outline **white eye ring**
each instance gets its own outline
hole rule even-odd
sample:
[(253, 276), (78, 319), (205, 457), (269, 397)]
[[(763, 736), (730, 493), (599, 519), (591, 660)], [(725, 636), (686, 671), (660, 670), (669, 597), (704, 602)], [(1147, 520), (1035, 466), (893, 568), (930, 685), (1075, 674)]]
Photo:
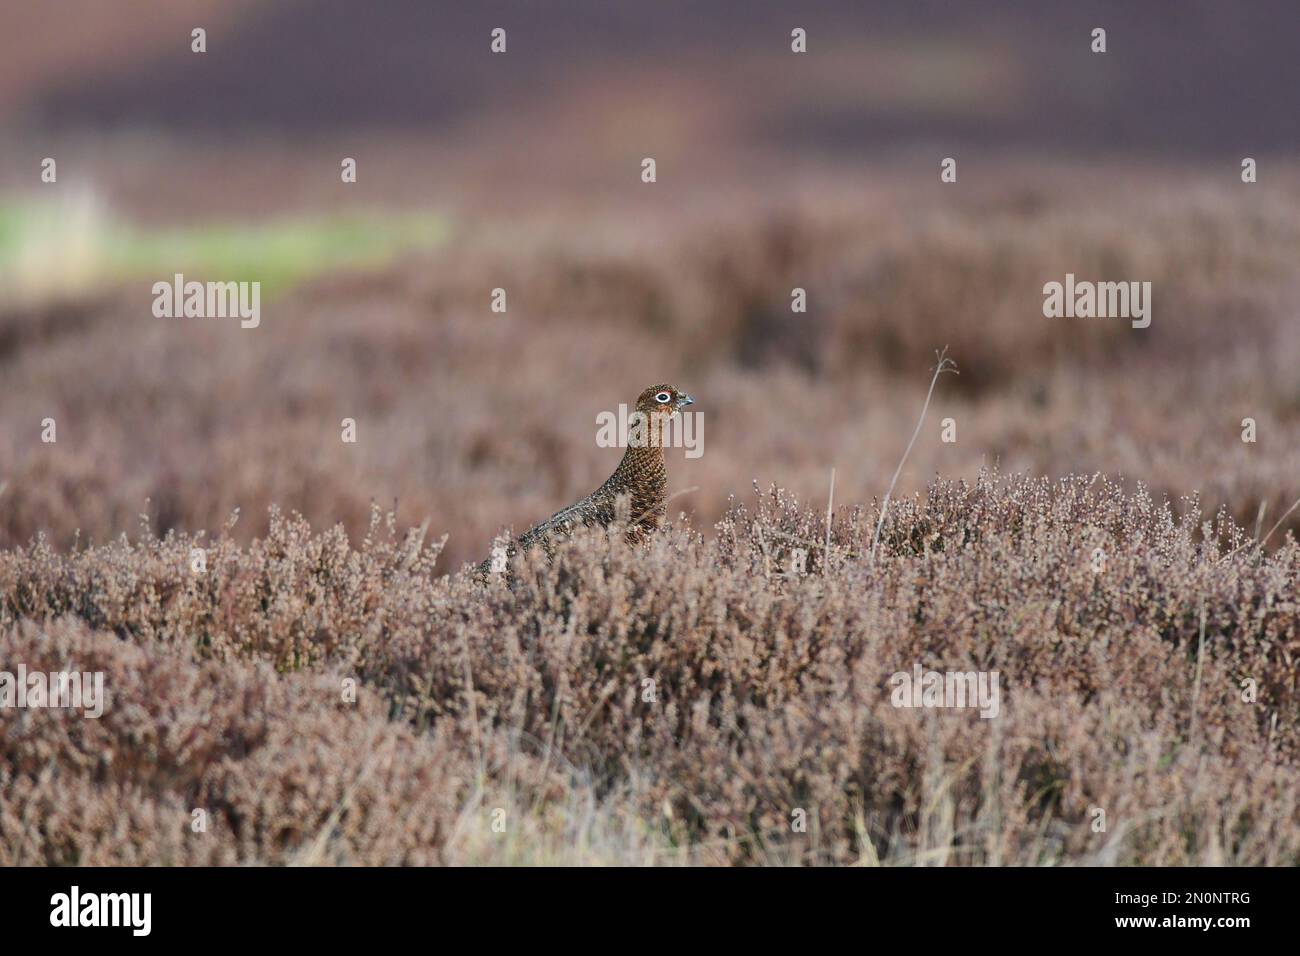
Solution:
[(665, 404), (669, 402), (672, 397), (670, 393), (666, 391), (662, 391), (656, 394), (655, 399), (659, 404)]

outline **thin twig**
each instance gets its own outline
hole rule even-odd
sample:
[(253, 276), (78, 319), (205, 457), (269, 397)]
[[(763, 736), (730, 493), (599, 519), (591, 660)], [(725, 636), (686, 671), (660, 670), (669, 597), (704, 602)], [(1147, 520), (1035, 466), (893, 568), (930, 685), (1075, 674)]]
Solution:
[(355, 792), (362, 781), (369, 777), (381, 757), (379, 750), (371, 750), (370, 755), (353, 779), (347, 784), (340, 798), (318, 831), (311, 844), (298, 852), (289, 865), (310, 867), (318, 865), (334, 831), (344, 814), (350, 809)]
[(830, 485), (828, 499), (824, 552), (823, 557), (824, 566), (823, 571), (828, 569), (829, 563), (831, 540), (831, 529), (833, 513), (834, 490), (835, 484), (835, 469), (833, 466), (830, 473)]
[(1244, 542), (1223, 555), (1219, 560), (1225, 560), (1252, 543), (1262, 549), (1274, 533), (1280, 528), (1290, 515), (1300, 507), (1300, 497), (1283, 514), (1262, 539), (1258, 539), (1258, 531), (1255, 540)]
[(466, 629), (461, 629), (464, 677), (470, 721), (473, 729), (473, 741), (477, 765), (479, 783), (481, 784), (484, 774), (483, 750), (481, 741), (470, 658), (470, 651), (467, 633)]
[(1267, 498), (1261, 499), (1257, 514), (1255, 525), (1254, 540), (1258, 542), (1263, 521), (1267, 510), (1268, 502)]
[(1194, 742), (1198, 723), (1199, 699), (1202, 679), (1204, 647), (1207, 621), (1205, 604), (1202, 600), (1199, 611), (1199, 635), (1197, 647), (1197, 655), (1192, 700), (1192, 709), (1189, 736), (1189, 742)]
[(938, 360), (917, 425), (894, 473), (882, 504), (879, 518), (873, 539), (871, 559), (874, 562), (879, 539), (893, 491), (906, 461), (922, 428), (935, 387), (940, 375), (949, 370), (954, 374), (959, 374), (955, 363), (946, 357), (947, 346), (940, 352), (935, 352)]
[(1300, 498), (1298, 498), (1273, 526), (1260, 542), (1260, 546), (1263, 547), (1271, 537), (1293, 512), (1300, 507)]

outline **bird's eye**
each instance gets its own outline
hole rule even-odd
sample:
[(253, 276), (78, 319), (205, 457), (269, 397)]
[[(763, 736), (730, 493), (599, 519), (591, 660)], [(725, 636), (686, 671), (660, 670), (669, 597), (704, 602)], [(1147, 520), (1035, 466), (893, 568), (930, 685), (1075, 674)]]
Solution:
[(656, 402), (663, 404), (668, 403), (672, 397), (670, 392), (662, 391), (657, 393), (655, 397)]

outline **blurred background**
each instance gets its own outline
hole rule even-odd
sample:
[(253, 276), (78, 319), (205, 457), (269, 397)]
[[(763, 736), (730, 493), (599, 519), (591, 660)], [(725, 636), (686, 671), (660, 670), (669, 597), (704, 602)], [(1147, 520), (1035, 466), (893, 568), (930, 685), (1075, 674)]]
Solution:
[[(1052, 474), (1105, 472), (1269, 526), (1300, 493), (1300, 328), (1295, 267), (1300, 250), (1300, 11), (1293, 1), (1053, 3), (846, 0), (634, 3), (291, 0), (73, 0), (36, 4), (4, 0), (0, 53), (0, 546), (13, 547), (44, 531), (62, 545), (133, 531), (144, 514), (156, 528), (218, 529), (238, 507), (237, 537), (261, 532), (270, 504), (360, 533), (373, 502), (449, 538), (446, 568), (481, 557), (499, 528), (522, 529), (590, 490), (615, 467), (618, 452), (596, 447), (596, 416), (663, 380), (691, 391), (704, 418), (704, 457), (669, 456), (674, 503), (704, 529), (755, 481), (824, 502), (832, 466), (838, 503), (881, 495), (914, 427), (937, 350), (947, 345), (962, 374), (943, 379), (901, 483), (914, 492), (936, 473), (971, 477), (982, 467)], [(151, 285), (178, 272), (197, 280), (263, 282), (262, 323), (153, 317)], [(1070, 272), (1082, 279), (1152, 281), (1153, 322), (1044, 318), (1042, 286)], [(940, 183), (942, 158), (957, 159), (958, 182)], [(1107, 53), (1090, 52), (1092, 28), (1107, 29)], [(357, 183), (340, 182), (342, 158), (356, 158)], [(642, 158), (655, 157), (658, 182), (640, 182)], [(807, 289), (808, 312), (790, 311), (792, 288)], [(507, 53), (489, 52), (494, 27), (507, 30)], [(790, 52), (793, 28), (807, 30), (807, 54)], [(1241, 160), (1255, 158), (1260, 181), (1242, 183)], [(357, 420), (357, 443), (341, 442), (341, 419)], [(193, 28), (206, 29), (207, 53), (190, 52)], [(57, 183), (41, 182), (43, 158), (57, 160)], [(955, 419), (957, 442), (940, 442), (940, 421)], [(496, 287), (507, 290), (508, 312), (490, 311)], [(1245, 417), (1256, 419), (1258, 442), (1240, 440)], [(57, 441), (41, 442), (45, 418), (57, 422)]]

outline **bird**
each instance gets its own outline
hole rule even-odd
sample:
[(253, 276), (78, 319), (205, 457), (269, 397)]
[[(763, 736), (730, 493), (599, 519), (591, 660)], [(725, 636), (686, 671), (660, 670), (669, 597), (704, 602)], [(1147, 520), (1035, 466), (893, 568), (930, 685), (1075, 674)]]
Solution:
[[(630, 543), (638, 543), (660, 524), (666, 503), (667, 472), (663, 446), (665, 424), (696, 400), (684, 391), (669, 384), (657, 384), (644, 389), (638, 397), (630, 424), (627, 448), (617, 468), (595, 491), (523, 533), (506, 548), (507, 558), (541, 545), (549, 557), (558, 541), (571, 536), (579, 527), (608, 528), (617, 520), (627, 523), (625, 538)], [(477, 573), (482, 578), (494, 570), (502, 572), (501, 562), (489, 557), (478, 566)]]

